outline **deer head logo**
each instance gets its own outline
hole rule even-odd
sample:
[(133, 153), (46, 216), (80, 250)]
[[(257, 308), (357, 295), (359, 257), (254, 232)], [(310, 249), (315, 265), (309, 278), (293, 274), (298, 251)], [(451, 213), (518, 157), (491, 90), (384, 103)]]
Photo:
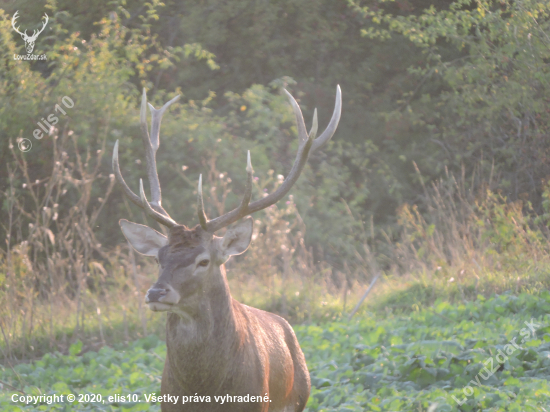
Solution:
[(25, 42), (25, 47), (28, 54), (32, 53), (35, 45), (35, 42), (38, 36), (45, 28), (47, 24), (49, 19), (47, 14), (45, 12), (45, 20), (43, 23), (43, 27), (39, 30), (34, 30), (32, 36), (28, 36), (26, 29), (24, 33), (18, 30), (20, 29), (15, 26), (16, 21), (18, 17), (18, 10), (13, 16), (12, 21), (12, 26), (15, 31), (22, 37)]

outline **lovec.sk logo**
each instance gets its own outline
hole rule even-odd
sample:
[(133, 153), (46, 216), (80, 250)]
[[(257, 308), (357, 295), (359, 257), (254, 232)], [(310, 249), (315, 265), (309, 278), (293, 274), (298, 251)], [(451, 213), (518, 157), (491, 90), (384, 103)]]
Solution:
[(14, 55), (14, 60), (46, 60), (46, 55), (36, 55), (32, 54), (35, 44), (35, 42), (40, 33), (44, 30), (47, 24), (49, 19), (47, 14), (45, 12), (45, 20), (41, 29), (39, 30), (33, 30), (32, 36), (29, 36), (26, 29), (25, 32), (21, 32), (15, 24), (18, 17), (18, 12), (17, 10), (12, 19), (12, 26), (15, 31), (20, 34), (25, 43), (25, 47), (27, 51), (27, 55)]

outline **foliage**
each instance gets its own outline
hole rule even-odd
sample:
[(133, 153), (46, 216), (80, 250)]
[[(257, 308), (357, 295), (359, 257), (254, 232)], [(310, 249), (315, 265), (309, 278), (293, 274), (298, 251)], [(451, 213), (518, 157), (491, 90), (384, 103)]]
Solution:
[[(4, 17), (2, 39), (7, 63), (2, 74), (12, 89), (28, 76), (25, 85), (4, 93), (1, 161), (8, 159), (8, 138), (29, 136), (36, 124), (64, 94), (87, 98), (93, 105), (77, 106), (71, 113), (71, 127), (78, 135), (81, 148), (89, 144), (95, 151), (102, 132), (109, 136), (109, 146), (117, 137), (124, 139), (123, 165), (140, 159), (139, 140), (127, 138), (138, 134), (136, 107), (141, 86), (147, 86), (151, 100), (157, 105), (183, 90), (182, 103), (172, 109), (171, 127), (165, 119), (163, 143), (174, 149), (170, 158), (159, 156), (161, 175), (175, 186), (167, 194), (175, 204), (187, 204), (173, 177), (176, 162), (186, 164), (194, 177), (205, 169), (196, 156), (211, 156), (225, 164), (217, 168), (232, 175), (238, 193), (242, 167), (239, 156), (222, 157), (256, 146), (253, 161), (258, 171), (272, 170), (284, 174), (288, 168), (289, 140), (278, 142), (275, 130), (289, 127), (289, 111), (276, 89), (286, 84), (299, 96), (307, 119), (316, 105), (320, 107), (321, 119), (331, 111), (334, 84), (343, 85), (345, 111), (333, 144), (311, 160), (313, 175), (297, 190), (310, 190), (305, 197), (294, 197), (308, 227), (306, 244), (316, 246), (314, 253), (342, 271), (345, 261), (354, 260), (359, 225), (373, 218), (375, 237), (383, 239), (382, 230), (397, 236), (395, 211), (404, 203), (416, 203), (422, 186), (412, 164), (413, 159), (422, 171), (425, 181), (437, 179), (448, 169), (458, 171), (464, 163), (468, 177), (482, 158), (493, 160), (500, 177), (497, 184), (510, 200), (530, 200), (536, 213), (541, 213), (542, 180), (548, 178), (545, 99), (547, 79), (547, 5), (529, 1), (518, 2), (470, 1), (373, 1), (367, 9), (360, 2), (304, 1), (287, 0), (274, 3), (239, 1), (221, 4), (214, 2), (135, 1), (101, 1), (88, 5), (85, 19), (78, 3), (62, 1), (48, 3), (50, 36), (40, 36), (36, 47), (50, 55), (48, 63), (18, 64), (10, 56), (23, 46)], [(101, 242), (112, 245), (119, 238), (114, 220), (97, 229)], [(22, 1), (22, 20), (38, 21), (44, 10), (34, 3)], [(41, 159), (27, 155), (30, 167), (42, 176), (46, 167)], [(107, 205), (106, 217), (116, 217), (120, 203), (117, 191), (114, 205)], [(124, 173), (135, 183), (138, 175), (135, 165)], [(216, 152), (207, 153), (217, 138), (223, 139)], [(357, 221), (349, 220), (343, 198)], [(34, 143), (37, 150), (48, 144), (46, 139)], [(110, 173), (108, 159), (104, 159), (103, 174)], [(184, 216), (187, 223), (193, 214), (185, 207)], [(276, 78), (273, 90), (266, 86)], [(13, 15), (15, 5), (6, 8)]]
[[(104, 23), (118, 26), (106, 40), (111, 45), (98, 61), (103, 71), (79, 80), (79, 96), (94, 96), (105, 88), (95, 83), (118, 77), (119, 83), (111, 82), (108, 94), (122, 93), (126, 103), (110, 116), (109, 140), (138, 134), (137, 112), (119, 111), (137, 107), (141, 86), (147, 86), (150, 98), (158, 105), (176, 93), (183, 93), (182, 104), (171, 112), (182, 113), (175, 121), (185, 122), (184, 116), (193, 116), (182, 109), (184, 105), (208, 101), (203, 121), (189, 120), (199, 134), (213, 133), (224, 140), (229, 136), (213, 126), (238, 113), (237, 120), (242, 122), (234, 132), (247, 140), (247, 149), (255, 142), (271, 146), (262, 135), (273, 136), (273, 129), (288, 127), (259, 105), (258, 121), (246, 122), (247, 112), (239, 112), (232, 96), (260, 93), (255, 84), (264, 86), (263, 106), (273, 99), (283, 102), (267, 85), (286, 76), (296, 79), (296, 87), (286, 82), (300, 99), (307, 120), (315, 107), (319, 108), (321, 128), (327, 121), (332, 109), (335, 84), (342, 85), (344, 100), (343, 117), (332, 148), (328, 147), (312, 159), (316, 178), (309, 184), (316, 189), (314, 208), (309, 208), (310, 200), (296, 200), (306, 221), (309, 227), (307, 244), (321, 246), (314, 252), (318, 258), (322, 253), (341, 271), (345, 258), (350, 258), (350, 235), (325, 236), (336, 228), (351, 226), (340, 198), (345, 199), (355, 216), (366, 221), (373, 214), (381, 224), (394, 220), (393, 214), (408, 190), (407, 175), (410, 165), (398, 159), (402, 155), (387, 145), (389, 139), (375, 113), (383, 107), (390, 109), (394, 103), (390, 96), (398, 95), (404, 75), (398, 68), (408, 66), (416, 56), (403, 42), (387, 45), (361, 40), (359, 15), (343, 2), (286, 0), (281, 2), (235, 1), (228, 3), (183, 1), (159, 3), (155, 1), (99, 1), (88, 4), (85, 14), (78, 3), (59, 0), (49, 8), (50, 26), (60, 29), (54, 34), (40, 37), (36, 48), (48, 53), (70, 35), (89, 44), (102, 32)], [(253, 161), (258, 171), (272, 169), (284, 175), (289, 166), (288, 156), (293, 157), (286, 141), (269, 148), (271, 164), (266, 168), (260, 158), (263, 154), (253, 153)], [(39, 21), (44, 11), (40, 3), (24, 1), (6, 7), (10, 16), (19, 8), (24, 26)], [(42, 75), (39, 84), (55, 84), (56, 71), (43, 64), (30, 65), (31, 72)], [(181, 146), (181, 133), (190, 134), (186, 128), (174, 126), (174, 158), (182, 158), (194, 148)], [(50, 111), (54, 98), (38, 110), (33, 107), (26, 109), (29, 127)], [(102, 243), (109, 243), (118, 238), (114, 221), (97, 229)], [(140, 159), (139, 144), (125, 139), (126, 161)], [(232, 157), (225, 161), (232, 166), (222, 168), (234, 176), (242, 175), (240, 158)], [(7, 115), (5, 121), (13, 125), (3, 141), (18, 136), (21, 123)], [(102, 119), (102, 113), (93, 113), (86, 107), (85, 124), (92, 128)], [(6, 20), (5, 40), (13, 40), (13, 47), (23, 47)], [(164, 165), (159, 151), (159, 166), (168, 180), (173, 175), (172, 164)], [(71, 127), (77, 127), (82, 117), (76, 113), (85, 107), (77, 105), (71, 114)], [(95, 143), (95, 133), (91, 131), (80, 138), (82, 145)], [(126, 61), (125, 72), (120, 72), (110, 59)], [(29, 164), (40, 173), (39, 160), (29, 155)], [(165, 120), (163, 131), (163, 146), (170, 139)], [(81, 60), (86, 60), (86, 49), (77, 44)], [(126, 56), (138, 56), (124, 47), (139, 51), (138, 63)], [(107, 217), (116, 216), (115, 211), (107, 204)], [(65, 73), (70, 79), (73, 66), (67, 66)], [(240, 150), (240, 146), (230, 146), (229, 154)], [(386, 79), (401, 79), (385, 87)], [(106, 158), (103, 173), (111, 172)], [(192, 146), (202, 145), (196, 137)], [(5, 173), (0, 168), (0, 185)], [(30, 130), (24, 129), (22, 137), (28, 136)], [(181, 200), (175, 195), (174, 203), (181, 204)], [(225, 151), (216, 153), (217, 158), (225, 155)], [(286, 102), (280, 106), (288, 113)], [(137, 176), (129, 172), (134, 183)], [(106, 102), (104, 109), (110, 109), (110, 103)], [(188, 172), (198, 174), (191, 166)], [(279, 88), (285, 81), (275, 83)]]
[[(312, 380), (312, 391), (306, 411), (361, 411), (365, 410), (386, 411), (410, 410), (455, 411), (517, 411), (546, 406), (550, 395), (547, 379), (549, 365), (550, 331), (548, 312), (550, 308), (550, 294), (544, 292), (539, 297), (524, 294), (517, 296), (506, 294), (454, 306), (438, 301), (433, 308), (398, 317), (366, 315), (351, 322), (340, 321), (294, 327), (307, 360)], [(159, 405), (146, 403), (144, 394), (159, 393), (160, 377), (166, 350), (165, 344), (152, 335), (124, 347), (103, 348), (98, 352), (81, 353), (82, 343), (73, 344), (68, 355), (50, 354), (35, 362), (2, 369), (1, 380), (30, 394), (101, 394), (106, 403), (66, 403), (67, 410), (114, 410), (122, 406), (127, 410), (158, 410)], [(10, 396), (15, 392), (5, 386), (0, 396), (0, 404), (5, 411), (26, 409), (23, 405), (11, 403)], [(521, 346), (501, 364), (496, 356), (513, 338)], [(136, 394), (141, 402), (108, 402), (108, 396)], [(489, 377), (484, 371), (489, 358), (499, 370)], [(54, 410), (61, 406), (42, 403), (41, 410)], [(526, 322), (531, 322), (536, 332), (525, 333)], [(471, 385), (473, 394), (465, 397), (463, 388)], [(459, 409), (452, 396), (465, 403)], [(36, 410), (36, 405), (28, 405), (28, 410)], [(476, 375), (481, 383), (476, 385)]]
[[(139, 134), (138, 110), (140, 86), (147, 86), (149, 99), (157, 106), (176, 93), (181, 93), (182, 83), (172, 82), (163, 90), (156, 80), (176, 71), (181, 75), (198, 71), (202, 77), (218, 69), (214, 56), (195, 43), (162, 45), (154, 29), (163, 8), (157, 1), (147, 5), (148, 12), (131, 16), (123, 1), (109, 4), (115, 10), (100, 19), (92, 33), (74, 31), (73, 16), (53, 2), (47, 8), (51, 18), (47, 28), (49, 36), (41, 36), (36, 47), (48, 56), (47, 67), (15, 61), (10, 57), (22, 46), (13, 36), (9, 16), (3, 15), (2, 38), (6, 45), (4, 56), (7, 62), (0, 77), (5, 78), (4, 107), (1, 117), (2, 161), (13, 163), (8, 148), (10, 138), (16, 143), (23, 138), (30, 138), (34, 148), (23, 156), (29, 167), (29, 178), (47, 188), (46, 180), (54, 166), (48, 153), (53, 150), (52, 137), (68, 131), (76, 136), (79, 150), (109, 154), (116, 139), (120, 140), (123, 173), (132, 188), (143, 173), (141, 141), (134, 137)], [(285, 97), (280, 94), (281, 87), (288, 87), (301, 102), (307, 118), (313, 108), (304, 103), (310, 92), (302, 93), (290, 77), (281, 77), (265, 85), (248, 85), (241, 94), (217, 88), (199, 93), (185, 88), (185, 102), (175, 105), (164, 119), (158, 165), (168, 210), (173, 210), (176, 219), (192, 226), (197, 221), (190, 207), (182, 208), (176, 205), (192, 204), (198, 174), (216, 169), (229, 176), (235, 182), (227, 196), (227, 208), (235, 205), (242, 185), (246, 150), (251, 148), (253, 163), (258, 175), (263, 178), (270, 169), (282, 175), (289, 170), (297, 143), (294, 138), (294, 120)], [(355, 146), (337, 136), (334, 145), (311, 157), (312, 173), (307, 169), (295, 190), (295, 200), (309, 228), (307, 242), (317, 256), (323, 255), (341, 270), (344, 257), (353, 257), (355, 237), (351, 233), (354, 225), (341, 201), (343, 197), (357, 216), (371, 197), (362, 171), (382, 169), (381, 175), (390, 175), (389, 168), (377, 160), (378, 148), (367, 140)], [(106, 203), (94, 231), (99, 242), (113, 248), (122, 238), (115, 222), (120, 216), (136, 214), (136, 209), (122, 200), (122, 191), (114, 190), (112, 199)], [(64, 95), (73, 99), (76, 105), (42, 141), (31, 137), (39, 119), (47, 117)], [(103, 197), (111, 167), (108, 155), (100, 161), (97, 181), (91, 183), (91, 204)], [(325, 123), (332, 108), (335, 80), (322, 100), (321, 122)], [(21, 178), (17, 175), (13, 195), (30, 201), (29, 191), (22, 188)], [(59, 214), (66, 213), (74, 204), (74, 196), (67, 195), (59, 203)], [(22, 234), (15, 242), (24, 241), (27, 223), (21, 215)], [(3, 191), (8, 185), (6, 170), (0, 170)], [(220, 109), (215, 90), (223, 94), (224, 106)], [(207, 211), (211, 216), (220, 212), (214, 208)], [(1, 213), (6, 213), (8, 207), (4, 202)], [(69, 160), (74, 162), (73, 153), (68, 151)], [(212, 198), (205, 201), (218, 203), (219, 199)], [(178, 172), (183, 179), (173, 178)], [(200, 95), (200, 100), (188, 99)], [(209, 183), (215, 183), (211, 174)]]
[[(64, 24), (71, 16), (51, 2), (46, 6), (51, 20), (35, 49), (47, 55), (49, 60), (30, 63), (12, 59), (23, 43), (14, 39), (10, 18), (0, 9), (0, 32), (5, 63), (0, 68), (0, 162), (2, 223), (0, 230), (5, 241), (0, 250), (0, 289), (2, 340), (4, 358), (33, 356), (32, 351), (42, 352), (44, 347), (64, 349), (71, 332), (88, 334), (91, 313), (96, 313), (100, 326), (92, 346), (109, 338), (109, 332), (102, 330), (100, 307), (113, 288), (112, 300), (121, 303), (120, 296), (139, 288), (131, 274), (131, 260), (120, 254), (120, 248), (106, 249), (113, 225), (105, 217), (110, 207), (109, 196), (115, 186), (109, 163), (113, 137), (126, 131), (125, 118), (133, 114), (129, 102), (138, 100), (139, 93), (129, 86), (130, 79), (145, 83), (145, 74), (154, 68), (168, 67), (182, 49), (163, 50), (149, 30), (150, 21), (155, 20), (154, 7), (135, 28), (123, 27), (116, 13), (98, 22), (98, 33), (85, 40), (76, 32), (69, 33)], [(33, 129), (38, 129), (38, 121), (56, 115), (58, 121), (39, 139), (34, 138)], [(125, 298), (120, 313), (126, 326), (126, 310), (138, 306), (135, 298)], [(22, 153), (16, 148), (23, 138), (31, 139), (33, 147), (30, 152)], [(74, 103), (73, 107), (62, 106), (64, 96)], [(66, 115), (55, 109), (57, 104), (64, 108)], [(141, 318), (141, 309), (132, 312)], [(65, 314), (61, 320), (55, 314)]]
[(550, 175), (548, 135), (550, 120), (547, 108), (550, 73), (547, 62), (550, 57), (550, 7), (548, 3), (528, 0), (523, 1), (461, 0), (452, 3), (448, 9), (438, 10), (432, 5), (420, 13), (407, 16), (396, 16), (379, 9), (361, 7), (359, 2), (350, 2), (355, 9), (369, 19), (380, 24), (376, 29), (371, 24), (362, 31), (368, 38), (384, 38), (402, 35), (423, 52), (421, 61), (409, 67), (409, 73), (415, 77), (417, 85), (403, 93), (398, 110), (388, 111), (385, 115), (388, 121), (405, 123), (413, 130), (414, 142), (429, 150), (418, 162), (420, 169), (430, 177), (441, 175), (445, 166), (457, 171), (464, 162), (468, 176), (482, 158), (492, 159), (500, 176), (498, 186), (512, 199), (530, 200), (541, 213), (541, 196), (545, 182)]

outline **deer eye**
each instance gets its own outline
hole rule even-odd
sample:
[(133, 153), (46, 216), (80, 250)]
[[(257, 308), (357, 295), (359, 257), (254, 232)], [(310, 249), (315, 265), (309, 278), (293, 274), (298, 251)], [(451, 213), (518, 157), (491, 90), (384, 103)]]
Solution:
[(205, 259), (199, 262), (199, 266), (205, 267), (208, 266), (209, 262), (209, 260), (207, 259)]

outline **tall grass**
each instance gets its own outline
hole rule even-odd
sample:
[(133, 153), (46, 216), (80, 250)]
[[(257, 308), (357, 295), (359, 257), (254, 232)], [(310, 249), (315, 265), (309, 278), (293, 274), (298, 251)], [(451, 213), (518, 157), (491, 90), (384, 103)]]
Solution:
[[(536, 292), (550, 287), (550, 241), (548, 228), (550, 207), (550, 186), (546, 184), (543, 194), (543, 212), (536, 213), (527, 199), (512, 201), (494, 188), (500, 180), (494, 173), (494, 167), (485, 165), (485, 174), (482, 161), (468, 179), (463, 171), (459, 178), (447, 172), (445, 176), (424, 189), (424, 193), (415, 205), (403, 204), (397, 212), (400, 231), (397, 241), (391, 241), (388, 235), (381, 248), (385, 252), (377, 257), (387, 267), (385, 284), (378, 289), (378, 298), (375, 306), (379, 308), (408, 309), (432, 303), (438, 298), (459, 301), (475, 299), (478, 294), (488, 295), (507, 291), (518, 292), (522, 291)], [(423, 178), (417, 168), (418, 178)]]
[[(8, 213), (6, 248), (2, 253), (0, 264), (0, 325), (3, 343), (0, 347), (5, 361), (31, 357), (46, 350), (65, 350), (76, 338), (85, 339), (88, 347), (93, 348), (114, 339), (130, 339), (134, 317), (143, 318), (144, 312), (137, 303), (141, 285), (131, 278), (132, 256), (121, 247), (108, 252), (97, 240), (93, 230), (114, 187), (114, 176), (103, 176), (100, 171), (101, 161), (105, 151), (105, 137), (96, 153), (86, 152), (83, 157), (78, 149), (76, 136), (67, 129), (53, 136), (52, 170), (50, 175), (36, 179), (32, 178), (24, 157), (10, 145), (14, 161), (9, 171), (9, 186), (5, 194)], [(100, 198), (93, 198), (97, 185), (106, 190)], [(16, 196), (16, 184), (25, 190), (24, 196)]]

